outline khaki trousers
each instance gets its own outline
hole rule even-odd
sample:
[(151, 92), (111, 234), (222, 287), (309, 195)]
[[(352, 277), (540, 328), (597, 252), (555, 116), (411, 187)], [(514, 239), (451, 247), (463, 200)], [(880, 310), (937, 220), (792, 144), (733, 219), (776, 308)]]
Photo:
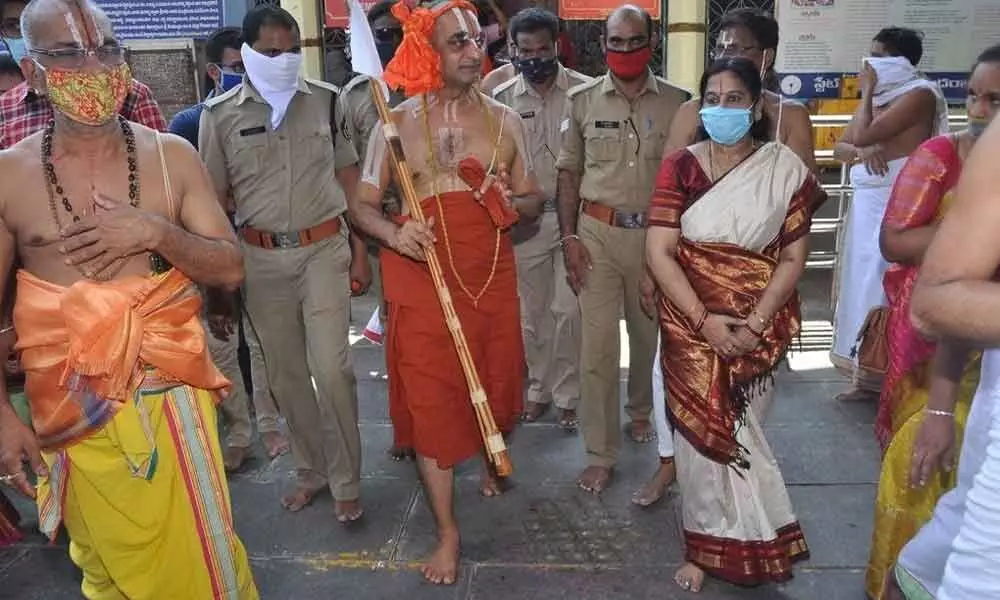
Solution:
[(529, 403), (548, 404), (554, 401), (557, 408), (576, 410), (579, 398), (580, 390), (579, 360), (580, 356), (580, 316), (579, 301), (568, 284), (559, 233), (558, 219), (554, 212), (546, 212), (538, 221), (536, 233), (515, 246), (522, 327), (528, 371), (529, 386), (527, 397)]
[(261, 249), (243, 243), (246, 278), (244, 290), (246, 308), (263, 350), (271, 390), (288, 425), (299, 485), (317, 489), (328, 483), (335, 499), (342, 501), (357, 500), (359, 493), (361, 455), (356, 388), (349, 348), (350, 270), (351, 253), (346, 232), (305, 247), (289, 249)]
[[(206, 326), (206, 335), (208, 348), (213, 361), (222, 373), (233, 384), (230, 393), (223, 401), (220, 406), (227, 428), (227, 433), (224, 446), (229, 447), (246, 448), (250, 446), (252, 435), (252, 428), (248, 404), (248, 396), (239, 362), (239, 333), (235, 330), (225, 342), (214, 337)], [(264, 357), (258, 340), (245, 311), (242, 311), (242, 326), (250, 357), (250, 372), (253, 390), (253, 402), (258, 432), (263, 433), (280, 431), (278, 420), (279, 414), (268, 385)]]
[(591, 257), (592, 268), (586, 275), (586, 283), (580, 295), (582, 324), (581, 379), (582, 387), (580, 417), (585, 446), (590, 466), (611, 467), (616, 464), (621, 446), (621, 432), (619, 391), (620, 369), (620, 347), (619, 322), (623, 307), (629, 341), (629, 359), (628, 398), (625, 408), (626, 414), (633, 420), (649, 420), (652, 412), (652, 384), (650, 376), (656, 348), (657, 323), (642, 311), (640, 299), (640, 286), (645, 268), (645, 230), (613, 227), (581, 213), (578, 232)]

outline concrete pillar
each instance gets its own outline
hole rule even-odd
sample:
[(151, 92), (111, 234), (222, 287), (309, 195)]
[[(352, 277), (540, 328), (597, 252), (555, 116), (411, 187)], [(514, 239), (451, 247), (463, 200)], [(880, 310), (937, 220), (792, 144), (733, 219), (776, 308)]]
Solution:
[(281, 6), (296, 18), (300, 28), (302, 50), (303, 54), (303, 76), (319, 80), (324, 80), (323, 65), (323, 14), (320, 10), (320, 0), (281, 0)]
[(668, 0), (667, 4), (666, 47), (666, 77), (673, 83), (686, 88), (696, 93), (700, 79), (705, 67), (705, 51), (707, 24), (707, 0)]

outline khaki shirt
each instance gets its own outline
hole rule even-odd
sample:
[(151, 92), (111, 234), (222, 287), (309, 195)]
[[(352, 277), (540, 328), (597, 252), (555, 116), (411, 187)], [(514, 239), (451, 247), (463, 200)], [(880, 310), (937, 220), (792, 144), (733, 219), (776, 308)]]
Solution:
[(560, 126), (563, 136), (556, 168), (581, 174), (580, 197), (616, 209), (632, 212), (645, 212), (650, 200), (672, 118), (679, 107), (692, 96), (689, 92), (651, 74), (641, 95), (631, 102), (618, 91), (610, 73), (569, 91), (563, 120)]
[(520, 115), (524, 124), (527, 138), (526, 143), (531, 154), (534, 169), (539, 186), (545, 200), (550, 201), (555, 200), (557, 175), (556, 162), (560, 152), (561, 138), (559, 129), (565, 108), (568, 91), (572, 88), (591, 81), (590, 77), (564, 67), (560, 66), (554, 84), (544, 98), (520, 75), (494, 88), (493, 96), (496, 100), (509, 107)]
[(245, 77), (244, 84), (207, 101), (200, 122), (199, 151), (217, 190), (230, 190), (235, 203), (237, 227), (248, 225), (259, 230), (274, 232), (292, 232), (304, 230), (340, 215), (347, 209), (345, 194), (335, 177), (335, 170), (358, 163), (357, 153), (338, 126), (336, 133), (331, 133), (330, 104), (339, 88), (323, 82), (300, 79), (299, 88), (277, 130), (273, 130), (270, 123), (271, 108)]
[[(365, 160), (372, 131), (381, 122), (368, 82), (372, 79), (365, 75), (357, 75), (347, 83), (340, 94), (339, 129), (354, 148), (361, 163)], [(390, 186), (383, 196), (383, 209), (392, 214), (400, 214), (400, 202), (394, 186)], [(403, 98), (391, 92), (388, 99), (390, 108), (401, 102)]]

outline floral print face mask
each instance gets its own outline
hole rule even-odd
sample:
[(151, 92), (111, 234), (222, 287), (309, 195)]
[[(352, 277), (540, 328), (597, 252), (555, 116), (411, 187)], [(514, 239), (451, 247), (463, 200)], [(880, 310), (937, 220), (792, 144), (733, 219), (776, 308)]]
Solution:
[(68, 118), (83, 125), (96, 126), (104, 125), (114, 119), (121, 110), (131, 86), (131, 73), (127, 62), (116, 66), (93, 71), (48, 68), (44, 69), (48, 97), (56, 110)]

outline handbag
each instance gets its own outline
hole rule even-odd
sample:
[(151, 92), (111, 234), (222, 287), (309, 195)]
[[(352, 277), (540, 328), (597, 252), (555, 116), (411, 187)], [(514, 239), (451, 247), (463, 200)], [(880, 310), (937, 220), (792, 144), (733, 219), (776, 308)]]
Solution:
[(878, 306), (870, 310), (859, 332), (855, 345), (852, 349), (852, 358), (856, 358), (859, 367), (871, 375), (884, 376), (888, 368), (890, 353), (888, 341), (888, 334), (889, 308), (885, 306)]

